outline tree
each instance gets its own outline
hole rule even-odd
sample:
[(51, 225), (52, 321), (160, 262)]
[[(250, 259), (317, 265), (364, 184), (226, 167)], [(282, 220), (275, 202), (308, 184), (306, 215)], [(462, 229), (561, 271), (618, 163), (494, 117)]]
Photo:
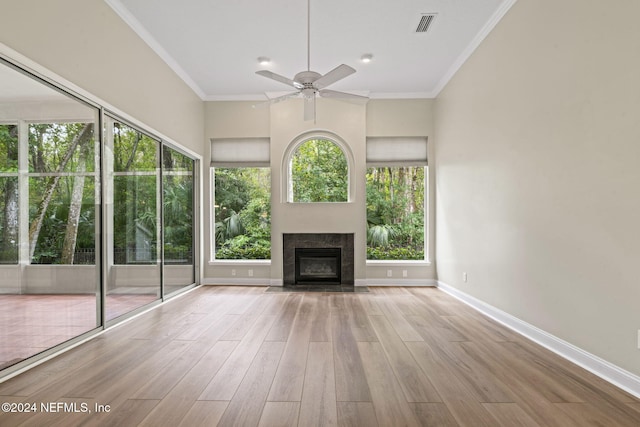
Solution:
[[(60, 261), (63, 264), (73, 264), (75, 253), (80, 220), (85, 182), (85, 175), (76, 175), (74, 178), (74, 182), (70, 200), (69, 210), (63, 246)], [(86, 163), (89, 150), (89, 143), (80, 145), (80, 154), (76, 171), (81, 174), (86, 173)]]
[[(0, 242), (0, 262), (17, 262), (17, 247), (19, 228), (18, 182), (17, 177), (8, 176), (0, 179), (0, 203), (2, 207), (3, 218), (0, 225), (1, 229)], [(18, 126), (11, 124), (7, 125), (0, 125), (0, 171), (5, 172), (17, 172), (18, 168)]]
[(368, 259), (385, 259), (389, 260), (418, 259), (424, 259), (424, 185), (424, 167), (395, 166), (380, 168), (369, 168), (366, 179), (368, 240), (367, 254)]
[(215, 168), (215, 243), (217, 259), (269, 259), (271, 255), (270, 198), (270, 172), (268, 168)]
[(291, 166), (291, 177), (294, 202), (348, 202), (348, 186), (349, 180), (347, 159), (340, 147), (330, 140), (320, 139), (311, 139), (301, 144), (292, 157)]
[[(54, 176), (49, 177), (46, 181), (45, 188), (41, 202), (38, 207), (35, 217), (32, 221), (29, 230), (29, 253), (31, 258), (33, 258), (46, 213), (61, 176), (75, 152), (77, 147), (87, 144), (93, 138), (93, 123), (85, 123), (78, 133), (74, 135), (71, 142), (64, 152), (63, 156), (58, 163)], [(51, 125), (40, 125), (35, 128), (34, 133), (36, 144), (33, 144), (33, 163), (35, 171), (46, 171), (48, 166), (44, 158), (45, 148), (45, 135), (47, 135), (47, 129), (42, 126), (53, 126)], [(58, 150), (52, 150), (57, 156)]]
[(158, 177), (158, 142), (133, 128), (122, 123), (113, 122), (114, 194), (114, 214), (113, 218), (114, 230), (114, 261), (118, 264), (126, 264), (132, 262), (139, 262), (155, 263), (157, 259), (157, 226), (159, 218), (159, 209), (157, 205)]

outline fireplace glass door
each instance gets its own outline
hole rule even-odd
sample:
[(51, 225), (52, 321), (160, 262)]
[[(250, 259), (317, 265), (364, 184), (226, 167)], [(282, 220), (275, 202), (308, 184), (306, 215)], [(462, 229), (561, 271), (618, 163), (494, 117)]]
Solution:
[(296, 248), (295, 253), (295, 284), (341, 284), (341, 248)]

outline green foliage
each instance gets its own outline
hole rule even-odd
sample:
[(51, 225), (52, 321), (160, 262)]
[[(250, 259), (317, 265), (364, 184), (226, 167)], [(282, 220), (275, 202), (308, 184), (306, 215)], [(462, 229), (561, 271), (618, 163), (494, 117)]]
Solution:
[(396, 230), (393, 226), (382, 224), (384, 225), (373, 225), (368, 228), (367, 241), (370, 246), (377, 247), (385, 247), (389, 246), (389, 241), (398, 234)]
[(18, 127), (14, 124), (0, 124), (0, 173), (12, 174), (9, 176), (0, 177), (0, 211), (2, 215), (2, 221), (0, 221), (0, 263), (16, 263), (18, 259), (18, 182), (17, 174), (18, 170)]
[(158, 166), (158, 142), (146, 135), (124, 124), (118, 122), (114, 122), (113, 127), (113, 147), (114, 170), (116, 172), (151, 171), (155, 171)]
[(367, 246), (367, 260), (424, 260), (424, 250), (420, 249), (401, 247), (375, 247)]
[(270, 259), (271, 253), (270, 240), (263, 238), (258, 238), (257, 237), (244, 234), (233, 238), (224, 242), (220, 248), (216, 252), (216, 259)]
[(234, 211), (230, 211), (232, 212), (224, 213), (229, 215), (221, 221), (215, 223), (215, 227), (216, 239), (221, 242), (228, 240), (245, 233), (245, 229), (242, 223), (240, 215)]
[(0, 172), (18, 172), (18, 128), (16, 125), (8, 124), (0, 124)]
[[(31, 263), (60, 264), (69, 212), (73, 182), (73, 177), (61, 177), (47, 210), (32, 259)], [(95, 249), (95, 202), (94, 198), (95, 188), (93, 180), (85, 180), (85, 186), (79, 220), (76, 246), (77, 250), (90, 249)], [(34, 218), (46, 184), (47, 178), (31, 177), (29, 181), (30, 204), (29, 202), (30, 222)]]
[[(116, 263), (134, 262), (128, 257), (133, 257), (138, 264), (144, 257), (137, 254), (146, 253), (146, 262), (155, 263), (157, 258), (157, 230), (159, 219), (159, 210), (157, 204), (158, 183), (157, 183), (159, 143), (146, 135), (122, 123), (113, 122), (113, 134), (114, 204), (114, 254), (131, 254), (115, 259)], [(176, 199), (183, 199), (179, 189), (169, 185), (162, 196), (175, 197), (166, 206), (171, 213), (172, 207), (181, 202)], [(173, 224), (177, 229), (170, 230), (174, 234), (179, 233), (182, 228)], [(141, 239), (146, 242), (147, 247), (138, 247)], [(165, 179), (163, 184), (170, 184)], [(186, 221), (190, 220), (188, 215)]]
[(368, 236), (367, 259), (384, 260), (407, 260), (424, 259), (424, 167), (381, 167), (368, 169), (366, 179), (367, 211)]
[[(165, 259), (172, 259), (174, 263), (178, 260), (188, 263), (192, 263), (193, 239), (193, 176), (192, 169), (193, 161), (172, 150), (165, 147), (163, 164), (164, 168), (163, 183), (164, 222), (163, 226)], [(179, 169), (185, 172), (177, 175), (172, 175), (171, 167)]]
[[(31, 224), (42, 224), (33, 234), (35, 242), (31, 263), (62, 263), (62, 248), (66, 240), (71, 250), (95, 248), (95, 174), (93, 127), (93, 123), (40, 123), (28, 125), (28, 160), (30, 173), (52, 173), (56, 176), (43, 177), (35, 175), (29, 176), (29, 219)], [(77, 235), (67, 235), (66, 231), (70, 218), (70, 211), (74, 183), (79, 179), (83, 183), (82, 200), (73, 201), (75, 207), (80, 209), (79, 217), (72, 216), (73, 225), (77, 230)], [(82, 173), (84, 177), (72, 176), (61, 176), (60, 173)], [(49, 193), (52, 197), (48, 203), (43, 202)], [(45, 212), (41, 222), (37, 219)]]
[(216, 168), (214, 172), (215, 190), (215, 231), (216, 259), (270, 259), (271, 237), (270, 210), (270, 172), (268, 168)]
[[(69, 151), (88, 123), (42, 123), (42, 124), (29, 124), (29, 172), (76, 172), (81, 154), (85, 152), (85, 172), (95, 172), (94, 155), (94, 137), (89, 138), (83, 146), (76, 146), (73, 152)], [(72, 156), (62, 171), (59, 170), (66, 155)], [(91, 134), (93, 134), (93, 125), (89, 123)]]
[(346, 156), (337, 145), (331, 141), (320, 139), (312, 139), (301, 144), (292, 157), (291, 166), (291, 174), (294, 202), (348, 202), (348, 168)]
[[(96, 159), (96, 144), (93, 123), (32, 123), (28, 125), (28, 138), (27, 153), (29, 194), (28, 212), (29, 224), (18, 224), (18, 160), (18, 127), (14, 124), (0, 124), (0, 173), (6, 174), (0, 180), (0, 262), (17, 262), (17, 243), (18, 227), (30, 227), (29, 234), (34, 237), (32, 263), (95, 262), (96, 232), (96, 194), (98, 181)], [(128, 262), (129, 253), (138, 261), (137, 253), (152, 254), (146, 256), (149, 262), (156, 262), (157, 242), (160, 210), (158, 204), (159, 151), (160, 143), (146, 135), (124, 124), (115, 122), (108, 133), (113, 135), (113, 146), (109, 152), (113, 155), (113, 226), (114, 254), (124, 254), (120, 262)], [(166, 146), (163, 151), (162, 164), (165, 253), (171, 253), (177, 263), (193, 256), (193, 160)], [(81, 260), (63, 256), (63, 247), (66, 254), (81, 253)]]

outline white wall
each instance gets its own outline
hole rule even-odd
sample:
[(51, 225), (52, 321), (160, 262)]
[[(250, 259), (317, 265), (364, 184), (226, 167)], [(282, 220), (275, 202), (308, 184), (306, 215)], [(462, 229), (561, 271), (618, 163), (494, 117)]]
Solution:
[[(640, 256), (640, 196), (640, 78), (640, 28), (637, 24), (640, 3), (631, 1), (519, 0), (436, 99), (437, 251), (438, 279), (635, 374), (640, 374), (640, 351), (637, 347), (640, 324), (640, 287), (635, 267)], [(462, 281), (462, 272), (468, 272), (468, 284)]]
[[(366, 263), (366, 198), (364, 177), (366, 170), (366, 136), (426, 136), (431, 139), (433, 132), (433, 100), (371, 100), (367, 103), (319, 99), (317, 106), (317, 122), (303, 120), (303, 106), (301, 100), (292, 100), (276, 104), (269, 108), (252, 108), (253, 102), (207, 102), (205, 108), (206, 138), (255, 137), (271, 137), (272, 195), (272, 259), (270, 264), (252, 263), (214, 262), (205, 267), (204, 282), (229, 283), (282, 283), (282, 234), (295, 232), (342, 233), (355, 233), (355, 278), (360, 285), (368, 280), (378, 283), (385, 281), (401, 284), (427, 283), (435, 278), (435, 263), (388, 263), (372, 265)], [(296, 204), (283, 201), (281, 173), (286, 150), (295, 139), (304, 134), (313, 131), (331, 132), (347, 144), (354, 158), (354, 191), (351, 203)], [(210, 218), (210, 182), (206, 183), (205, 218)], [(206, 249), (210, 248), (210, 223), (206, 223)], [(432, 249), (434, 244), (433, 220), (428, 233)], [(394, 273), (391, 282), (387, 277), (388, 268)], [(407, 277), (402, 279), (402, 270), (407, 270)], [(253, 276), (249, 278), (248, 269), (253, 270)], [(231, 276), (231, 270), (235, 270), (236, 276)], [(434, 215), (431, 206), (430, 219)], [(429, 146), (432, 155), (433, 144)]]
[(122, 21), (103, 0), (22, 0), (2, 3), (3, 22), (0, 26), (0, 41), (13, 50), (113, 106), (196, 153), (203, 153), (204, 104), (183, 81)]

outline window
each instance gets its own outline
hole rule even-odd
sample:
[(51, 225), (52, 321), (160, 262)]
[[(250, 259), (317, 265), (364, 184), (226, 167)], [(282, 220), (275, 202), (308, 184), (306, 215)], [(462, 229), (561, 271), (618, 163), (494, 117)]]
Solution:
[(211, 162), (213, 179), (212, 192), (214, 219), (212, 226), (212, 258), (218, 260), (269, 260), (271, 256), (271, 223), (270, 218), (271, 206), (270, 138), (213, 138), (211, 142)]
[(291, 155), (289, 167), (289, 201), (299, 203), (332, 202), (349, 202), (349, 171), (347, 158), (341, 147), (331, 140), (319, 138), (313, 138), (302, 142)]
[(214, 227), (215, 259), (222, 260), (262, 260), (271, 258), (271, 220), (270, 216), (271, 200), (270, 169), (266, 167), (238, 167), (234, 168), (214, 167), (214, 199), (215, 222)]
[(425, 260), (424, 240), (425, 232), (424, 226), (425, 210), (425, 184), (426, 167), (412, 166), (395, 166), (391, 167), (371, 167), (367, 169), (366, 181), (368, 234), (367, 235), (367, 260)]
[(367, 260), (404, 261), (424, 261), (426, 257), (425, 235), (427, 190), (427, 140), (423, 137), (367, 137), (367, 163), (366, 186), (367, 208)]

